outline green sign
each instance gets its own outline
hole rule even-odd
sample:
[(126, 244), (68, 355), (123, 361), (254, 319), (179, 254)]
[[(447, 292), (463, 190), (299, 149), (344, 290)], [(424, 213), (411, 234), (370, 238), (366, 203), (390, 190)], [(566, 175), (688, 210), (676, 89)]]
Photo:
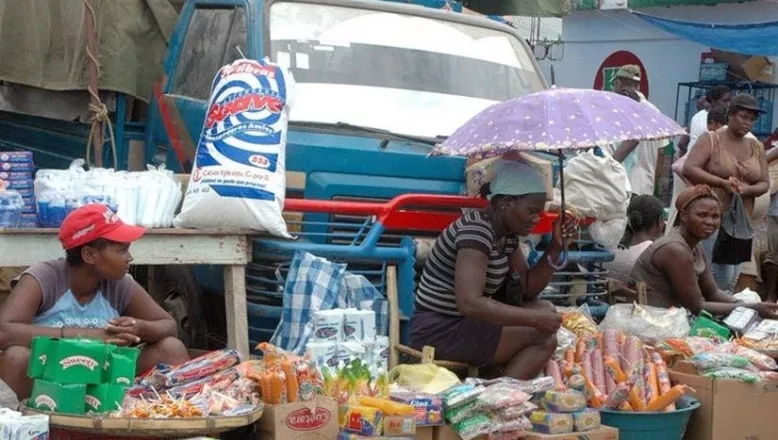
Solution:
[(603, 90), (608, 91), (612, 91), (613, 87), (613, 80), (616, 74), (620, 67), (608, 67), (603, 69)]

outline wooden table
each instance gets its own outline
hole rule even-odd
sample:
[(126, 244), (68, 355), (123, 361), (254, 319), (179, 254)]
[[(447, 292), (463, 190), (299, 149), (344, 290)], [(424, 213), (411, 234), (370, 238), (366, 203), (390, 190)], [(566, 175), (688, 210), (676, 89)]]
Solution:
[[(248, 324), (246, 300), (245, 267), (252, 259), (252, 239), (250, 231), (232, 231), (173, 229), (151, 229), (143, 237), (133, 244), (131, 250), (135, 265), (220, 265), (224, 267), (225, 301), (228, 345), (236, 349), (244, 356), (249, 356)], [(64, 251), (57, 237), (58, 229), (0, 229), (0, 267), (25, 267), (39, 262), (64, 257)]]

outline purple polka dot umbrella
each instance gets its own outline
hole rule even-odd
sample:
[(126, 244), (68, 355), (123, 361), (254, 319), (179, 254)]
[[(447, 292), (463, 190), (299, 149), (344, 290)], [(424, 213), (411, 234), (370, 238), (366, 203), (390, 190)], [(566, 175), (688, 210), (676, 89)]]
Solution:
[(612, 92), (584, 89), (553, 88), (493, 105), (475, 116), (458, 129), (446, 140), (434, 148), (430, 155), (443, 155), (482, 158), (497, 156), (513, 151), (559, 150), (582, 149), (619, 143), (626, 140), (650, 140), (670, 138), (685, 133), (684, 129), (672, 119), (664, 115), (652, 106)]
[[(652, 140), (669, 138), (686, 133), (681, 126), (652, 106), (612, 92), (584, 89), (552, 88), (494, 105), (486, 109), (467, 122), (442, 143), (436, 146), (430, 154), (435, 155), (462, 156), (480, 159), (517, 151), (557, 151), (560, 164), (560, 185), (562, 221), (565, 215), (565, 204), (562, 150), (582, 149), (619, 143), (628, 140)], [(564, 268), (567, 261), (567, 248), (566, 243), (561, 258), (557, 263), (549, 258), (549, 264), (556, 269)]]

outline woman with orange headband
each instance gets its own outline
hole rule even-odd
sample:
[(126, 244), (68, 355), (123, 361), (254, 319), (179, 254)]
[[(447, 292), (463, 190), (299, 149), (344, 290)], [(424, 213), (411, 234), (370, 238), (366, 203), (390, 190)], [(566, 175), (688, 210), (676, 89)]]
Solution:
[(681, 306), (696, 314), (703, 310), (715, 315), (728, 315), (735, 307), (742, 306), (756, 309), (762, 317), (775, 319), (778, 304), (765, 303), (747, 304), (738, 302), (731, 294), (722, 291), (717, 287), (700, 243), (719, 229), (721, 218), (720, 203), (718, 197), (708, 185), (697, 185), (688, 188), (681, 192), (676, 201), (676, 207), (679, 213), (672, 231), (652, 244), (640, 257), (634, 267), (631, 276), (633, 280), (646, 282), (649, 305), (662, 307)]

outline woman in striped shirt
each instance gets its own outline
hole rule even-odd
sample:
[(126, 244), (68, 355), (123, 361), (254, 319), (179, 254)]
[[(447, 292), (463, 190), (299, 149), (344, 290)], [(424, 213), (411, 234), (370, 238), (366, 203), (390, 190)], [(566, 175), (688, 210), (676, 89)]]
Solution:
[(551, 303), (537, 299), (537, 295), (546, 287), (554, 271), (548, 260), (558, 258), (562, 250), (562, 235), (572, 236), (575, 231), (574, 220), (555, 225), (552, 241), (540, 262), (532, 268), (528, 267), (526, 258), (519, 245), (519, 237), (529, 235), (545, 207), (546, 197), (545, 185), (539, 173), (529, 165), (521, 162), (500, 160), (488, 191), (489, 205), (484, 209), (467, 213), (447, 228), (437, 240), (425, 265), (415, 300), (416, 311), (411, 323), (411, 345), (419, 349), (426, 345), (433, 346), (441, 359), (464, 362), (478, 366), (490, 364), (503, 367), (503, 374), (519, 379), (528, 379), (536, 376), (544, 367), (556, 348), (556, 332), (561, 324), (561, 318)]

